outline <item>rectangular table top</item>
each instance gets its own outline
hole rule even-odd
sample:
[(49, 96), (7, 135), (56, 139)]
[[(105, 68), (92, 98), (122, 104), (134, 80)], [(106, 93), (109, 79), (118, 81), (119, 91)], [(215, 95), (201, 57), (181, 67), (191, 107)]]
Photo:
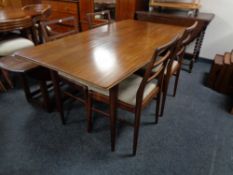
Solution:
[(57, 71), (65, 73), (94, 85), (105, 89), (109, 89), (114, 86), (140, 68), (147, 64), (150, 60), (156, 47), (159, 47), (173, 39), (176, 35), (182, 33), (185, 27), (155, 23), (145, 22), (133, 20), (126, 20), (124, 21), (118, 22), (73, 35), (57, 40), (31, 48), (29, 48), (16, 52), (16, 56), (28, 59), (40, 65), (51, 69)]

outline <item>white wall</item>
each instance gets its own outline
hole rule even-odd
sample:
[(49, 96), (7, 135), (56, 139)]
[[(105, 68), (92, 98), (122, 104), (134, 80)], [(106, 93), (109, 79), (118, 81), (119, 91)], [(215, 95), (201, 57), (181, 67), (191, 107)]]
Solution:
[(213, 21), (211, 22), (206, 31), (206, 33), (201, 51), (200, 56), (206, 58), (213, 59), (215, 54), (218, 53), (222, 54), (226, 51), (231, 51), (233, 48), (233, 0), (201, 0), (202, 7), (201, 7), (200, 11), (203, 12), (207, 12), (214, 13), (215, 17)]

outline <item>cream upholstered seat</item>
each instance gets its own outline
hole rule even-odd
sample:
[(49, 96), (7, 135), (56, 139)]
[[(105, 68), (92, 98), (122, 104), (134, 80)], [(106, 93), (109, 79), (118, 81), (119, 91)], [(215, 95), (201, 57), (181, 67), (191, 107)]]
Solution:
[[(9, 38), (3, 38), (0, 42), (0, 58), (6, 56), (10, 55), (17, 51), (26, 48), (35, 46), (34, 45), (34, 44), (31, 40), (21, 37), (16, 36), (12, 37), (12, 36)], [(13, 88), (13, 84), (9, 75), (8, 71), (1, 69), (0, 70), (2, 73), (4, 78), (9, 85), (9, 86)]]
[(6, 56), (12, 54), (16, 51), (24, 48), (33, 47), (34, 45), (34, 43), (30, 40), (25, 38), (19, 37), (15, 38), (6, 39), (2, 41), (0, 41), (0, 56)]
[[(131, 75), (131, 76), (120, 83), (119, 86), (118, 100), (119, 100), (125, 103), (135, 106), (136, 104), (136, 95), (140, 85), (143, 78), (139, 76), (135, 75)], [(99, 93), (106, 96), (109, 96), (109, 91), (104, 89), (93, 86), (79, 79), (73, 77), (64, 73), (61, 73), (60, 71), (59, 75), (66, 78), (75, 83), (78, 84), (82, 83), (84, 85), (88, 86), (88, 89)], [(148, 83), (146, 87), (145, 88), (143, 96), (143, 100), (147, 98), (146, 97), (156, 90), (157, 84), (153, 82), (154, 83)]]

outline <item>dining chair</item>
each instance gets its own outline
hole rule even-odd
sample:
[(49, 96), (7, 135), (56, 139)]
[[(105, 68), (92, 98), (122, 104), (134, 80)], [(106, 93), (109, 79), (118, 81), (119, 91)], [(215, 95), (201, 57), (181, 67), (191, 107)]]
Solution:
[[(9, 26), (4, 23), (4, 22), (0, 24), (1, 28), (7, 31), (12, 29), (12, 31), (17, 29), (24, 32), (24, 36), (13, 34), (14, 35), (10, 35), (3, 33), (0, 37), (0, 58), (6, 56), (10, 55), (19, 50), (26, 48), (32, 47), (35, 45), (34, 42), (27, 38), (30, 38), (29, 34), (29, 30), (32, 30), (32, 23), (31, 18), (27, 16), (19, 21), (15, 21), (14, 25)], [(13, 85), (13, 84), (9, 74), (8, 71), (1, 69), (2, 74), (3, 78), (12, 89)]]
[[(192, 36), (194, 32), (198, 25), (198, 24), (197, 20), (192, 26), (186, 28), (182, 35), (180, 37), (178, 42), (177, 43), (176, 50), (174, 56), (175, 56), (171, 66), (171, 70), (170, 74), (168, 74), (168, 78), (165, 83), (164, 87), (164, 91), (162, 99), (161, 116), (163, 116), (163, 114), (165, 106), (166, 98), (169, 84), (171, 76), (175, 76), (175, 80), (173, 90), (173, 96), (175, 96), (177, 90), (180, 73), (182, 68), (183, 60), (185, 52), (186, 46), (191, 42)], [(168, 72), (165, 71), (165, 73), (168, 73)]]
[[(171, 67), (170, 64), (171, 64), (170, 60), (173, 56), (175, 48), (177, 41), (177, 37), (171, 41), (163, 46), (156, 49), (151, 60), (147, 65), (145, 73), (143, 77), (134, 74), (124, 80), (119, 84), (118, 95), (117, 107), (130, 112), (134, 113), (134, 126), (133, 149), (133, 155), (136, 155), (137, 146), (138, 140), (139, 130), (141, 115), (141, 111), (157, 96), (156, 112), (155, 117), (155, 123), (157, 123), (160, 109), (160, 98), (163, 87), (164, 73), (167, 67)], [(88, 100), (87, 112), (88, 126), (88, 131), (92, 131), (92, 121), (93, 123), (92, 115), (93, 111), (109, 116), (108, 112), (101, 111), (98, 109), (93, 107), (93, 100), (98, 101), (104, 103), (109, 104), (109, 91), (97, 88), (90, 85), (87, 85), (89, 89)], [(152, 72), (154, 68), (158, 68), (156, 72)], [(156, 82), (153, 81), (157, 78)]]
[(49, 17), (50, 16), (52, 11), (51, 10), (51, 6), (48, 4), (28, 4), (30, 5), (26, 5), (21, 8), (24, 13), (30, 16), (32, 16), (33, 25), (35, 34), (34, 37), (37, 37), (33, 39), (37, 42), (35, 43), (38, 44), (42, 43), (42, 34), (41, 30), (40, 21), (47, 21)]
[[(40, 23), (45, 42), (49, 42), (58, 39), (74, 34), (78, 33), (78, 26), (75, 17), (72, 16), (64, 18), (48, 21), (43, 21)], [(70, 97), (80, 102), (85, 104), (85, 106), (86, 106), (88, 90), (86, 86), (85, 86), (77, 79), (68, 75), (68, 74), (62, 72), (58, 72), (59, 77), (58, 78), (59, 83), (61, 81), (68, 85), (73, 89), (75, 89), (75, 92), (71, 92), (64, 89), (62, 93), (66, 96)], [(64, 124), (66, 123), (64, 117), (64, 112), (62, 107), (59, 108), (62, 108), (57, 110), (61, 112), (60, 113), (62, 118), (62, 123)], [(81, 92), (83, 96), (82, 97), (78, 96), (75, 95), (76, 90), (79, 92)], [(63, 27), (63, 31), (57, 31), (56, 28), (57, 24), (58, 25), (60, 30), (62, 26)]]
[(87, 17), (89, 28), (91, 29), (105, 25), (110, 24), (112, 20), (111, 19), (110, 11), (108, 10), (103, 10), (105, 11), (101, 11), (93, 13), (87, 13)]

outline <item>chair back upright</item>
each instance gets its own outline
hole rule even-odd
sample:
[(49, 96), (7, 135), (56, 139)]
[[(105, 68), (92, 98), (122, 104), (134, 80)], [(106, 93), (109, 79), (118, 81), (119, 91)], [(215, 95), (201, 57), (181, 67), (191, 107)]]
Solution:
[(194, 32), (198, 25), (198, 24), (197, 20), (192, 26), (186, 28), (182, 35), (181, 36), (178, 42), (176, 50), (176, 57), (178, 58), (176, 58), (180, 64), (182, 64), (185, 51), (187, 45), (191, 43), (192, 41), (193, 36)]
[(109, 10), (105, 10), (103, 11), (92, 13), (87, 13), (87, 17), (89, 28), (91, 29), (105, 25), (110, 24), (112, 20), (111, 17), (110, 12)]
[[(153, 80), (157, 79), (157, 85), (161, 91), (163, 84), (163, 83), (165, 76), (165, 71), (170, 71), (167, 69), (170, 69), (174, 56), (175, 52), (175, 49), (178, 41), (178, 37), (175, 37), (173, 40), (166, 44), (156, 49), (151, 60), (147, 66), (144, 75), (143, 79), (137, 92), (136, 102), (136, 106), (140, 106), (142, 102), (144, 91), (145, 88), (147, 84), (151, 82)], [(156, 71), (153, 70), (157, 69), (156, 70)]]
[[(43, 21), (40, 23), (41, 27), (45, 42), (51, 41), (62, 38), (63, 37), (77, 33), (78, 33), (78, 25), (76, 20), (75, 17), (72, 16), (64, 18), (48, 21)], [(56, 30), (56, 26), (59, 26), (59, 30), (62, 28), (62, 30), (61, 31)]]

